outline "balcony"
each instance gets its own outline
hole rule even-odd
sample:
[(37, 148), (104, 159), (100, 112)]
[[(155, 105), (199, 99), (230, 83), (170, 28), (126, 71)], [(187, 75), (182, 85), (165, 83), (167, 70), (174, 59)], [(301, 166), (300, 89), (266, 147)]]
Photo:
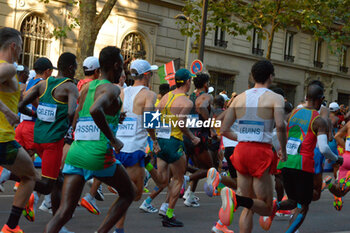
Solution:
[(264, 52), (264, 50), (259, 48), (253, 48), (252, 53), (259, 56), (263, 56)]
[(284, 61), (285, 61), (293, 63), (294, 61), (295, 56), (288, 55), (284, 55)]
[(340, 66), (340, 72), (347, 73), (348, 73), (348, 71), (349, 67), (344, 66)]
[(223, 40), (215, 39), (215, 46), (226, 48), (227, 48), (228, 41)]
[(323, 66), (323, 62), (318, 61), (314, 61), (314, 67), (318, 68), (322, 68)]

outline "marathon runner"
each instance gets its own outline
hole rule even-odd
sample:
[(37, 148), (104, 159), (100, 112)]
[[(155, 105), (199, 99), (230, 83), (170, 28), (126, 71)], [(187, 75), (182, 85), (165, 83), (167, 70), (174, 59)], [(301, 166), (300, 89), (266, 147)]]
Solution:
[(126, 171), (119, 161), (116, 160), (113, 154), (113, 147), (118, 153), (123, 146), (123, 143), (115, 137), (118, 125), (120, 111), (122, 103), (119, 97), (120, 90), (114, 83), (118, 83), (123, 67), (123, 59), (118, 48), (112, 46), (108, 46), (101, 50), (99, 59), (101, 70), (101, 75), (99, 79), (92, 81), (85, 85), (81, 93), (79, 100), (79, 105), (73, 123), (73, 128), (75, 128), (75, 140), (72, 144), (68, 153), (63, 171), (65, 175), (60, 206), (57, 212), (45, 228), (45, 232), (56, 233), (70, 220), (78, 203), (83, 188), (86, 181), (94, 177), (114, 188), (118, 191), (119, 197), (112, 205), (104, 221), (96, 232), (108, 232), (125, 213), (133, 200), (135, 195), (131, 180), (128, 176)]
[[(64, 53), (59, 57), (58, 64), (58, 75), (55, 77), (51, 76), (44, 81), (34, 86), (25, 98), (19, 105), (20, 112), (29, 116), (36, 117), (34, 129), (34, 139), (36, 150), (41, 157), (42, 163), (42, 179), (35, 184), (35, 191), (45, 195), (52, 193), (51, 197), (52, 203), (52, 210), (54, 214), (58, 207), (60, 202), (60, 188), (62, 182), (59, 178), (64, 142), (64, 137), (69, 127), (69, 122), (73, 120), (77, 102), (78, 92), (73, 80), (77, 66), (76, 60), (76, 56), (71, 53)], [(34, 191), (24, 213), (28, 221), (34, 221), (36, 206), (39, 198)], [(39, 104), (35, 112), (25, 106), (34, 102), (39, 97)]]
[[(169, 196), (169, 205), (166, 214), (162, 222), (164, 227), (182, 227), (183, 223), (175, 219), (174, 214), (173, 214), (175, 205), (180, 193), (184, 178), (184, 174), (186, 170), (186, 160), (184, 153), (183, 135), (186, 135), (195, 146), (200, 142), (200, 139), (192, 134), (190, 130), (183, 125), (174, 127), (172, 124), (171, 128), (164, 128), (162, 132), (158, 132), (158, 142), (161, 150), (157, 155), (157, 168), (161, 178), (161, 189), (169, 184), (168, 194)], [(161, 118), (168, 124), (176, 121), (185, 123), (187, 115), (193, 107), (193, 103), (187, 98), (186, 93), (190, 90), (192, 77), (195, 77), (186, 69), (179, 69), (175, 74), (176, 89), (168, 93), (163, 97), (158, 105), (157, 109), (161, 110)], [(170, 184), (168, 180), (172, 177)]]
[[(281, 160), (286, 161), (286, 139), (284, 117), (284, 102), (283, 97), (267, 89), (272, 84), (274, 73), (274, 68), (270, 61), (266, 60), (255, 62), (251, 71), (252, 76), (255, 81), (255, 87), (244, 92), (236, 97), (228, 109), (221, 129), (222, 135), (234, 141), (237, 137), (230, 128), (237, 119), (238, 144), (235, 148), (234, 155), (230, 158), (237, 171), (237, 175), (238, 187), (237, 194), (231, 189), (226, 187), (221, 190), (222, 206), (219, 212), (220, 221), (227, 226), (231, 224), (234, 213), (238, 206), (246, 207), (242, 212), (239, 223), (240, 232), (251, 232), (253, 225), (253, 214), (255, 212), (263, 216), (270, 215), (275, 207), (273, 204), (273, 187), (271, 174), (271, 169), (273, 166), (274, 156), (271, 145), (272, 141), (272, 131), (274, 127), (274, 120), (277, 130), (278, 138), (281, 145)], [(212, 175), (219, 175), (215, 173)]]
[(9, 218), (7, 222), (3, 227), (1, 232), (6, 233), (21, 233), (23, 232), (18, 225), (18, 223), (25, 206), (29, 199), (34, 188), (35, 182), (39, 177), (27, 152), (21, 147), (19, 143), (15, 141), (15, 134), (14, 125), (18, 122), (17, 107), (20, 97), (20, 88), (15, 68), (13, 63), (18, 60), (22, 49), (22, 41), (20, 32), (12, 28), (5, 27), (0, 30), (0, 165), (5, 168), (0, 167), (0, 184), (10, 178), (11, 172), (19, 178), (20, 184), (15, 194)]
[(314, 174), (315, 170), (314, 151), (317, 143), (321, 153), (329, 159), (342, 164), (343, 159), (332, 152), (328, 145), (328, 123), (320, 116), (318, 112), (324, 99), (324, 92), (323, 88), (315, 84), (310, 84), (307, 90), (307, 103), (305, 107), (293, 110), (288, 121), (287, 132), (288, 137), (287, 148), (288, 160), (279, 162), (278, 169), (282, 169), (283, 182), (288, 199), (279, 203), (274, 201), (276, 207), (273, 212), (270, 218), (266, 219), (260, 219), (261, 226), (267, 231), (270, 227), (274, 215), (277, 210), (289, 210), (296, 209), (290, 222), (287, 232), (295, 232), (303, 222), (309, 209), (309, 205), (313, 198)]

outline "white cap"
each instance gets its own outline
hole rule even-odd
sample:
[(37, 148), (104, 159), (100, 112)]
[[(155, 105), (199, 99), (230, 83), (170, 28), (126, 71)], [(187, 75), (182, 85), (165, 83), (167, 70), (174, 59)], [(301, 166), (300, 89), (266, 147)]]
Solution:
[(32, 79), (36, 76), (36, 72), (34, 70), (30, 70), (29, 74), (29, 78)]
[(24, 69), (25, 69), (23, 65), (18, 65), (16, 69), (18, 73), (19, 72), (24, 71)]
[(226, 94), (219, 94), (224, 97), (225, 101), (226, 101), (230, 100)]
[(208, 89), (208, 93), (212, 93), (214, 90), (214, 88), (213, 87), (209, 87)]
[(339, 103), (333, 102), (331, 104), (330, 102), (329, 108), (331, 112), (334, 112), (339, 110), (340, 108), (338, 104)]
[(93, 71), (99, 68), (100, 68), (100, 66), (98, 58), (91, 56), (85, 59), (83, 63), (83, 67), (84, 71)]
[(145, 60), (138, 59), (134, 61), (133, 61), (130, 66), (130, 70), (132, 70), (132, 69), (136, 70), (137, 74), (132, 73), (131, 76), (135, 76), (143, 74), (150, 71), (158, 70), (158, 66), (156, 65), (150, 65), (150, 63)]

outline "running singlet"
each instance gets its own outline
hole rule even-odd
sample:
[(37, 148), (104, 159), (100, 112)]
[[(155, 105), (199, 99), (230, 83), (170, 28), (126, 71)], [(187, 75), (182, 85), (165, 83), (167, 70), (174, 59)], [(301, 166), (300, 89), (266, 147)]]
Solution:
[[(36, 78), (38, 79), (30, 79), (27, 84), (26, 87), (25, 91), (27, 91), (31, 88), (37, 84), (44, 79), (40, 78)], [(37, 119), (31, 116), (28, 116), (24, 114), (21, 114), (20, 117), (21, 117), (21, 121), (34, 121)], [(32, 104), (28, 104), (27, 107), (32, 110), (35, 111), (36, 111), (36, 106), (35, 108)]]
[[(14, 92), (6, 92), (0, 91), (0, 101), (8, 107), (13, 113), (17, 114), (18, 112), (18, 105), (20, 98), (21, 93), (20, 91), (20, 87), (19, 83), (16, 91)], [(13, 141), (15, 137), (15, 132), (14, 128), (7, 120), (4, 114), (0, 111), (0, 143), (2, 142), (6, 142)], [(8, 63), (5, 61), (0, 59), (0, 63)], [(16, 78), (18, 82), (18, 79), (17, 75), (16, 74)]]
[[(100, 170), (112, 166), (116, 160), (113, 154), (113, 149), (105, 135), (100, 130), (95, 123), (90, 113), (90, 107), (94, 104), (95, 92), (97, 87), (104, 84), (111, 83), (109, 80), (94, 80), (88, 83), (89, 87), (84, 104), (79, 114), (79, 118), (75, 130), (75, 140), (72, 144), (68, 153), (65, 163), (77, 167), (90, 170)], [(115, 116), (105, 115), (107, 121), (114, 134), (117, 132), (120, 112), (119, 110)]]
[[(159, 138), (170, 139), (171, 136), (182, 141), (183, 141), (183, 134), (179, 127), (176, 125), (174, 128), (174, 124), (176, 124), (178, 119), (175, 115), (172, 114), (170, 110), (172, 105), (176, 98), (180, 97), (181, 96), (185, 96), (185, 94), (183, 93), (175, 94), (174, 96), (173, 92), (169, 92), (168, 96), (168, 100), (164, 108), (161, 112), (162, 113), (161, 120), (163, 123), (163, 118), (166, 124), (168, 124), (168, 127), (162, 127), (161, 129), (157, 130), (157, 137)], [(165, 120), (164, 117), (164, 115), (165, 116)]]
[(72, 81), (68, 78), (61, 78), (49, 77), (46, 81), (46, 87), (45, 91), (39, 98), (39, 104), (37, 108), (37, 119), (35, 123), (34, 132), (34, 143), (50, 143), (57, 142), (63, 139), (69, 127), (68, 110), (68, 103), (62, 102), (54, 98), (52, 94), (55, 89), (59, 86), (66, 82)]
[(317, 136), (312, 129), (312, 125), (315, 119), (319, 117), (319, 113), (315, 110), (311, 110), (306, 108), (301, 108), (293, 111), (289, 119), (287, 129), (287, 136), (288, 140), (286, 146), (288, 158), (286, 162), (279, 162), (278, 169), (286, 168), (290, 168), (300, 170), (307, 172), (313, 173), (315, 172), (314, 157), (314, 150), (316, 146), (317, 140)]

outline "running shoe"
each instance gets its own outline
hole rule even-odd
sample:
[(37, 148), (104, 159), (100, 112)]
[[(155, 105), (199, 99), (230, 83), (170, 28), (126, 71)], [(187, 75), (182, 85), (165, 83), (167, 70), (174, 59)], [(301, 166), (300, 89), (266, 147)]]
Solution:
[(1, 183), (0, 185), (0, 192), (4, 192), (5, 190), (5, 189)]
[(164, 227), (182, 227), (184, 226), (182, 222), (177, 220), (176, 219), (174, 216), (172, 218), (168, 218), (168, 216), (164, 216), (166, 217), (163, 217), (162, 223)]
[[(184, 199), (182, 200), (185, 200), (189, 197), (191, 189), (189, 186), (188, 188), (182, 198)], [(200, 199), (200, 198), (194, 195), (195, 196), (193, 196), (196, 201), (198, 202)]]
[(226, 187), (221, 190), (221, 193), (222, 205), (219, 212), (219, 218), (220, 220), (224, 225), (229, 226), (232, 222), (233, 218), (233, 214), (236, 210), (237, 204), (236, 197), (236, 193), (231, 189)]
[(95, 197), (96, 200), (100, 201), (104, 201), (105, 198), (103, 193), (102, 190), (102, 185), (100, 185), (97, 190)]
[(115, 194), (119, 194), (118, 193), (113, 187), (109, 186), (107, 187), (110, 192)]
[(332, 178), (330, 176), (326, 176), (323, 180), (322, 187), (321, 191), (324, 191), (326, 188), (327, 190), (327, 188), (332, 181)]
[(207, 178), (205, 183), (204, 184), (204, 189), (207, 195), (210, 197), (214, 196), (216, 189), (220, 182), (220, 176), (218, 172), (217, 172), (215, 168), (210, 168), (207, 173)]
[(9, 228), (7, 224), (5, 224), (2, 229), (0, 233), (23, 233), (23, 229), (22, 231), (18, 225), (17, 224), (16, 228), (12, 229), (10, 227)]
[(154, 213), (158, 212), (158, 208), (157, 210), (155, 207), (154, 208), (152, 204), (147, 204), (146, 200), (145, 199), (139, 208), (140, 209), (144, 211), (145, 212), (150, 213)]
[(23, 215), (28, 221), (33, 222), (35, 221), (35, 212), (34, 208), (35, 202), (36, 201), (38, 201), (38, 197), (35, 201), (35, 195), (36, 194), (32, 193), (22, 213)]
[(290, 210), (279, 210), (276, 212), (276, 216), (279, 217), (288, 217), (288, 219), (291, 215), (292, 214)]
[(350, 188), (350, 170), (348, 173), (347, 171), (346, 177), (339, 180), (339, 184), (342, 191), (344, 191)]
[(64, 225), (59, 232), (60, 233), (73, 233), (75, 232), (69, 231)]
[(164, 217), (165, 215), (166, 217), (166, 213), (168, 208), (168, 203), (162, 203), (162, 204), (159, 210), (159, 215)]
[(275, 216), (276, 216), (277, 208), (277, 200), (274, 200), (273, 203), (273, 208), (272, 215), (270, 216), (260, 216), (259, 221), (260, 226), (266, 231), (268, 231), (270, 228), (272, 224), (272, 222)]
[(333, 204), (334, 208), (338, 211), (342, 211), (341, 210), (343, 206), (343, 202), (341, 197), (338, 197), (334, 196), (334, 200)]
[(41, 210), (50, 214), (52, 214), (52, 208), (51, 204), (46, 203), (45, 199), (40, 206), (39, 209), (40, 210)]
[(5, 168), (1, 166), (0, 167), (0, 184), (2, 184), (7, 181), (10, 177), (11, 172)]
[(149, 183), (151, 176), (151, 175), (145, 168), (145, 174), (144, 183), (144, 187), (147, 187)]
[(195, 208), (200, 206), (200, 205), (196, 199), (194, 195), (191, 196), (193, 197), (189, 197), (184, 201), (184, 205), (188, 207), (195, 207)]
[(16, 192), (18, 188), (20, 183), (19, 182), (15, 182), (15, 184), (13, 188), (13, 192), (14, 190)]
[(94, 199), (90, 200), (88, 200), (90, 199), (85, 197), (81, 199), (80, 205), (85, 208), (91, 213), (96, 215), (100, 215), (100, 211), (97, 206)]
[(212, 233), (234, 233), (234, 231), (228, 229), (227, 226), (219, 224), (220, 223), (215, 223), (217, 224), (213, 226), (211, 230)]

